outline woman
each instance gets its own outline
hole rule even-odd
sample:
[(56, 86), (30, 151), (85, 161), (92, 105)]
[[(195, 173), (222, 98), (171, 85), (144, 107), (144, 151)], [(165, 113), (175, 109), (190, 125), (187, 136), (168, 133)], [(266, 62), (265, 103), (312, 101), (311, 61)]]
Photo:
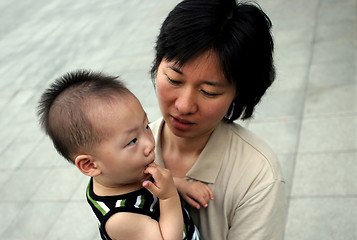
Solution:
[(151, 124), (157, 142), (156, 155), (156, 163), (170, 169), (182, 198), (191, 206), (190, 211), (204, 239), (283, 239), (286, 209), (285, 196), (285, 186), (280, 167), (275, 155), (266, 144), (251, 133), (233, 121), (239, 119), (245, 120), (251, 118), (256, 105), (275, 78), (273, 59), (273, 40), (270, 32), (271, 24), (270, 20), (258, 6), (253, 4), (238, 4), (233, 0), (185, 0), (177, 5), (169, 14), (163, 23), (156, 44), (156, 55), (151, 72), (156, 89), (161, 112), (164, 117)]

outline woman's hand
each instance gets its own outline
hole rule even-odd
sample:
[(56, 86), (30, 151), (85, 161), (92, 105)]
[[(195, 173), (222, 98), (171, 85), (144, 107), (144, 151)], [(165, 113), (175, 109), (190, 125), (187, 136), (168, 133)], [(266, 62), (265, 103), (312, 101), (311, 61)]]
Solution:
[(178, 190), (182, 198), (189, 204), (193, 207), (199, 210), (201, 206), (205, 208), (208, 206), (209, 201), (214, 199), (213, 191), (205, 184), (201, 182), (197, 182), (197, 181), (190, 182), (182, 178), (174, 178), (175, 183)]

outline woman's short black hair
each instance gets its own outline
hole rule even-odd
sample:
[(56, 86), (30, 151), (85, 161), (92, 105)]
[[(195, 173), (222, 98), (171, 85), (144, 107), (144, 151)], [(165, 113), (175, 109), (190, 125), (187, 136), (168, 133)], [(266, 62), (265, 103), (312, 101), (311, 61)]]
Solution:
[(163, 23), (156, 42), (156, 54), (151, 71), (151, 75), (154, 85), (159, 65), (164, 58), (170, 61), (175, 60), (181, 67), (193, 57), (199, 55), (208, 50), (212, 50), (217, 54), (223, 71), (228, 81), (235, 84), (237, 96), (232, 103), (225, 117), (226, 121), (231, 122), (239, 118), (243, 120), (251, 118), (255, 107), (275, 78), (275, 71), (273, 63), (273, 52), (274, 46), (271, 31), (271, 22), (269, 18), (256, 3), (238, 3), (234, 0), (184, 0), (171, 11)]

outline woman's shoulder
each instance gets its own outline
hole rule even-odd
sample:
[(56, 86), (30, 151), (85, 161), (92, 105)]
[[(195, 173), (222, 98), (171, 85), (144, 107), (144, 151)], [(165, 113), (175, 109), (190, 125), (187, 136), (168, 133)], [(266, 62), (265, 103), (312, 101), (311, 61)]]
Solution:
[(229, 133), (232, 137), (232, 141), (237, 140), (239, 140), (251, 147), (255, 149), (263, 154), (267, 153), (272, 154), (274, 154), (273, 151), (269, 145), (263, 140), (250, 130), (248, 128), (244, 127), (238, 123), (232, 122), (234, 123), (228, 123), (222, 122), (219, 127), (223, 130), (221, 130), (221, 133), (227, 132), (225, 134)]
[[(281, 170), (279, 162), (277, 156), (273, 150), (266, 142), (251, 131), (238, 123), (223, 123), (223, 121), (220, 125), (222, 133), (224, 132), (230, 136), (230, 140), (231, 150), (236, 152), (240, 161), (248, 161), (251, 163), (248, 165), (253, 165), (257, 166), (256, 164), (261, 165), (259, 164), (267, 165), (272, 172), (275, 179), (282, 178)], [(237, 148), (240, 151), (236, 151)]]
[(230, 124), (224, 123), (225, 127), (229, 129), (230, 132), (232, 132), (232, 137), (234, 138), (238, 138), (240, 139), (250, 146), (263, 154), (271, 154), (275, 155), (272, 149), (265, 141), (250, 130), (247, 128), (237, 123), (232, 123)]

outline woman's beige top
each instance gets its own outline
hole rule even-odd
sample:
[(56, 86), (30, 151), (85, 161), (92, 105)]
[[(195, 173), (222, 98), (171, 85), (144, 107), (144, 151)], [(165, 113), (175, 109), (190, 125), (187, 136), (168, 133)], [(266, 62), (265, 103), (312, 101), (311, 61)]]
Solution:
[[(279, 163), (275, 155), (268, 146), (249, 131), (238, 124), (229, 124), (221, 122), (212, 134), (206, 146), (193, 166), (186, 175), (187, 180), (200, 181), (207, 184), (214, 191), (214, 200), (209, 202), (209, 207), (198, 210), (186, 206), (199, 229), (203, 239), (222, 240), (220, 239), (265, 240), (272, 239), (276, 240), (283, 239), (286, 216), (285, 184)], [(161, 132), (164, 122), (162, 117), (150, 125), (156, 140), (156, 163), (164, 167), (161, 151)]]

